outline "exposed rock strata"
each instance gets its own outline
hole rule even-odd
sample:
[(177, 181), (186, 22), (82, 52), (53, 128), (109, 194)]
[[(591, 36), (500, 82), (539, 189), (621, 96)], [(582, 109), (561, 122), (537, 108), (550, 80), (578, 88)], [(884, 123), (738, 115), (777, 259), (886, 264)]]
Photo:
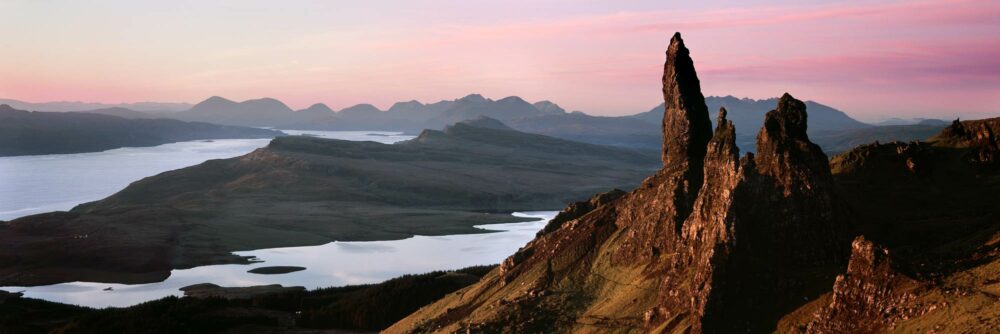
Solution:
[(687, 216), (701, 186), (703, 175), (702, 163), (706, 153), (706, 146), (712, 137), (711, 124), (708, 117), (708, 112), (689, 50), (685, 46), (679, 33), (675, 33), (667, 49), (662, 81), (665, 104), (662, 124), (664, 129), (671, 129), (671, 132), (664, 132), (663, 138), (662, 157), (665, 168), (673, 168), (680, 172), (671, 177), (680, 179), (668, 181), (673, 185), (673, 202), (678, 213), (676, 222), (679, 229), (683, 217)]
[(838, 275), (834, 284), (830, 303), (816, 313), (815, 319), (807, 328), (807, 333), (879, 333), (891, 330), (898, 321), (917, 315), (925, 309), (915, 302), (916, 297), (912, 290), (919, 286), (918, 282), (899, 273), (892, 267), (889, 250), (874, 244), (863, 237), (859, 237), (852, 243), (852, 253), (846, 274)]

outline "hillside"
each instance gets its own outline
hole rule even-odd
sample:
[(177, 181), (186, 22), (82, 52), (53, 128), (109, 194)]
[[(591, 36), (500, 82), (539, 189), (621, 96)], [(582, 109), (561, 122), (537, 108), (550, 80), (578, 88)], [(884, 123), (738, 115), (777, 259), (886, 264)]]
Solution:
[(29, 285), (69, 281), (148, 282), (162, 280), (170, 269), (217, 263), (238, 263), (246, 260), (231, 255), (230, 251), (321, 244), (335, 240), (385, 240), (406, 238), (415, 234), (436, 235), (483, 232), (472, 225), (521, 220), (505, 214), (510, 211), (555, 209), (593, 193), (617, 187), (633, 187), (656, 166), (655, 156), (616, 148), (586, 144), (508, 130), (458, 123), (442, 131), (428, 130), (412, 140), (389, 145), (372, 142), (356, 142), (305, 137), (277, 137), (266, 147), (241, 157), (212, 161), (142, 179), (106, 199), (78, 206), (69, 212), (55, 212), (20, 218), (0, 225), (0, 238), (6, 246), (0, 249), (0, 285)]
[(7, 105), (0, 105), (0, 156), (32, 155), (95, 152), (124, 147), (154, 146), (173, 142), (210, 139), (270, 138), (283, 134), (277, 131), (163, 119), (127, 119), (115, 116), (72, 112), (31, 112), (14, 109)]
[(858, 146), (875, 142), (888, 143), (896, 141), (904, 142), (926, 140), (941, 131), (946, 126), (934, 124), (917, 124), (913, 125), (899, 125), (877, 126), (841, 131), (832, 130), (812, 132), (809, 138), (820, 145), (826, 153), (836, 154), (848, 151)]
[(785, 93), (765, 116), (756, 138), (756, 154), (739, 155), (734, 124), (722, 108), (712, 131), (694, 65), (679, 33), (671, 40), (664, 69), (663, 167), (629, 193), (609, 193), (569, 206), (537, 237), (476, 283), (423, 308), (389, 328), (386, 333), (456, 332), (637, 333), (729, 333), (746, 332), (873, 333), (897, 330), (904, 332), (991, 332), (998, 327), (996, 282), (1000, 280), (1000, 211), (993, 198), (998, 188), (997, 154), (1000, 150), (998, 119), (955, 123), (928, 142), (865, 145), (828, 161), (824, 152), (809, 139), (807, 105)]

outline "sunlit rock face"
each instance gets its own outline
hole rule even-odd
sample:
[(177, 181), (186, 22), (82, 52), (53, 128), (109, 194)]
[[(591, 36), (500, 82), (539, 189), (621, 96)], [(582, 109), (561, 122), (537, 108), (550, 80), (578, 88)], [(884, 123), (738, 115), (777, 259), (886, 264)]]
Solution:
[(390, 328), (388, 332), (605, 332), (610, 330), (625, 332), (739, 332), (772, 330), (780, 317), (827, 289), (850, 252), (844, 228), (847, 218), (835, 193), (827, 156), (806, 136), (806, 105), (786, 93), (768, 115), (757, 139), (758, 154), (740, 157), (735, 141), (735, 127), (721, 109), (713, 132), (689, 50), (677, 33), (668, 46), (664, 75), (663, 168), (625, 195), (570, 205), (566, 220), (542, 233), (479, 283), (424, 308)]

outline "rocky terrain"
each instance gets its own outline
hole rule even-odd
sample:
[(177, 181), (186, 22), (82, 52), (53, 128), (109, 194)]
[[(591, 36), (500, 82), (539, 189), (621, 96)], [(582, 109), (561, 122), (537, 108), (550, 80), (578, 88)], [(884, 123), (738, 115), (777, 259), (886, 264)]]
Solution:
[[(95, 152), (124, 147), (143, 147), (183, 141), (213, 139), (272, 138), (284, 134), (279, 131), (193, 122), (185, 122), (168, 119), (128, 119), (116, 116), (88, 113), (64, 112), (32, 112), (15, 109), (5, 104), (0, 106), (0, 156), (11, 156)], [(115, 113), (113, 109), (107, 113)]]
[(526, 210), (550, 210), (612, 188), (632, 188), (658, 164), (655, 156), (624, 149), (580, 143), (514, 131), (493, 119), (454, 124), (443, 131), (427, 130), (414, 139), (392, 145), (303, 137), (277, 137), (266, 147), (240, 157), (215, 160), (139, 180), (109, 198), (77, 206), (70, 211), (40, 214), (0, 223), (0, 286), (32, 285), (74, 281), (138, 283), (163, 280), (171, 269), (209, 264), (246, 262), (230, 251), (323, 244), (335, 240), (350, 241), (403, 239), (415, 235), (440, 235), (485, 232), (472, 225), (521, 221), (507, 213)]
[(678, 33), (668, 47), (663, 79), (664, 98), (662, 168), (629, 193), (608, 193), (570, 206), (538, 236), (477, 283), (425, 307), (387, 329), (387, 333), (460, 332), (516, 333), (587, 332), (721, 333), (750, 332), (870, 333), (877, 332), (992, 332), (1000, 328), (997, 285), (1000, 280), (1000, 237), (995, 196), (1000, 187), (996, 162), (1000, 119), (956, 122), (926, 142), (869, 144), (829, 159), (808, 135), (806, 104), (785, 93), (765, 116), (755, 141), (756, 153), (739, 156), (735, 129), (725, 109), (720, 110), (713, 132), (691, 56)]

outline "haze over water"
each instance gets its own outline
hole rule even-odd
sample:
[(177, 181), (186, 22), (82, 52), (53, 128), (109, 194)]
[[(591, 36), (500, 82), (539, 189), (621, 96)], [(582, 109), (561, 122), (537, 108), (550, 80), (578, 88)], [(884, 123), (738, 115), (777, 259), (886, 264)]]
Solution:
[[(150, 147), (135, 147), (114, 149), (102, 152), (29, 156), (0, 157), (0, 220), (11, 220), (19, 217), (46, 212), (68, 210), (79, 204), (101, 199), (115, 193), (135, 181), (167, 171), (195, 165), (211, 159), (220, 159), (240, 156), (267, 145), (270, 139), (231, 139), (225, 140), (180, 142)], [(374, 141), (388, 144), (414, 137), (393, 132), (359, 131), (298, 131), (290, 130), (285, 132), (291, 135), (309, 135), (333, 139)]]

